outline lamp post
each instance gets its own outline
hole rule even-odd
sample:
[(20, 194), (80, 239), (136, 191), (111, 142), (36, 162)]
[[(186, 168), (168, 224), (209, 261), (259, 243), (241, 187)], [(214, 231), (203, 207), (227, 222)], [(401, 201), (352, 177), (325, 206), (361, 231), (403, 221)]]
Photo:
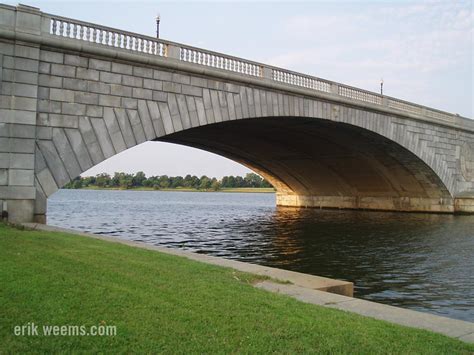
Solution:
[(159, 13), (156, 17), (156, 37), (159, 38), (159, 33), (160, 19), (160, 15)]
[(383, 83), (384, 85), (383, 77), (380, 82), (380, 94), (383, 95)]

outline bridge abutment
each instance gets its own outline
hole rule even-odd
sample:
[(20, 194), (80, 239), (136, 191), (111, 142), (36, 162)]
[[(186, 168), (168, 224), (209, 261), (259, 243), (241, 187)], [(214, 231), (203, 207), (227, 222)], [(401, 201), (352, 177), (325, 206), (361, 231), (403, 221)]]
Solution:
[(352, 196), (313, 196), (303, 195), (277, 194), (276, 202), (278, 206), (287, 207), (304, 207), (326, 209), (340, 209), (363, 210), (388, 211), (409, 212), (446, 213), (468, 213), (470, 206), (466, 203), (455, 203), (456, 199), (446, 198), (432, 198), (410, 197), (386, 197)]

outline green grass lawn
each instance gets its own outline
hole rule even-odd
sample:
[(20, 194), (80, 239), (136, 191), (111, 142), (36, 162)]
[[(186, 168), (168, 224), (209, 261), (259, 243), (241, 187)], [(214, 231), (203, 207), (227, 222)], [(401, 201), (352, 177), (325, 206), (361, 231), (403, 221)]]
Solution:
[[(430, 332), (407, 328), (332, 309), (302, 303), (288, 297), (270, 293), (254, 288), (251, 284), (257, 280), (255, 276), (156, 252), (69, 234), (19, 230), (0, 224), (0, 353), (45, 352), (88, 352), (124, 353), (139, 352), (192, 353), (271, 353), (307, 353), (312, 352), (335, 353), (428, 353), (473, 353), (474, 346)], [(14, 327), (32, 322), (38, 325), (116, 325), (117, 336), (14, 336)]]

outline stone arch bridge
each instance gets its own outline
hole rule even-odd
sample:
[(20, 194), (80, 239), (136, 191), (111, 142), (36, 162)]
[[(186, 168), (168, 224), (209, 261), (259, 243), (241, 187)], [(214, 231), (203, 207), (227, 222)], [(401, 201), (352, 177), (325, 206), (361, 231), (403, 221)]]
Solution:
[(456, 213), (474, 211), (474, 120), (337, 83), (226, 55), (128, 32), (43, 13), (39, 9), (21, 5), (16, 7), (0, 5), (0, 208), (11, 222), (45, 221), (47, 198), (72, 179), (103, 160), (143, 142), (159, 140), (193, 146), (219, 154), (244, 164), (267, 178), (277, 188), (277, 205), (294, 206)]

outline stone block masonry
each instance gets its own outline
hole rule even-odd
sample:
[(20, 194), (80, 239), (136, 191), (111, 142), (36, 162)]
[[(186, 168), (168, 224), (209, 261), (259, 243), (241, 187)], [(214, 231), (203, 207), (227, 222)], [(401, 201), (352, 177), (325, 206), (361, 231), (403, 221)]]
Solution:
[[(474, 125), (470, 121), (391, 99), (391, 106), (375, 94), (346, 88), (339, 84), (295, 74), (236, 58), (192, 50), (173, 43), (156, 43), (153, 39), (127, 34), (139, 47), (118, 46), (119, 36), (102, 33), (102, 43), (78, 39), (81, 29), (64, 26), (53, 31), (54, 21), (37, 9), (25, 6), (15, 7), (0, 5), (0, 207), (11, 222), (45, 222), (47, 198), (78, 175), (104, 160), (143, 142), (161, 140), (196, 146), (231, 158), (245, 164), (269, 179), (277, 189), (277, 203), (284, 206), (442, 212), (473, 212), (474, 180)], [(61, 29), (65, 34), (69, 27), (69, 35), (57, 35)]]

